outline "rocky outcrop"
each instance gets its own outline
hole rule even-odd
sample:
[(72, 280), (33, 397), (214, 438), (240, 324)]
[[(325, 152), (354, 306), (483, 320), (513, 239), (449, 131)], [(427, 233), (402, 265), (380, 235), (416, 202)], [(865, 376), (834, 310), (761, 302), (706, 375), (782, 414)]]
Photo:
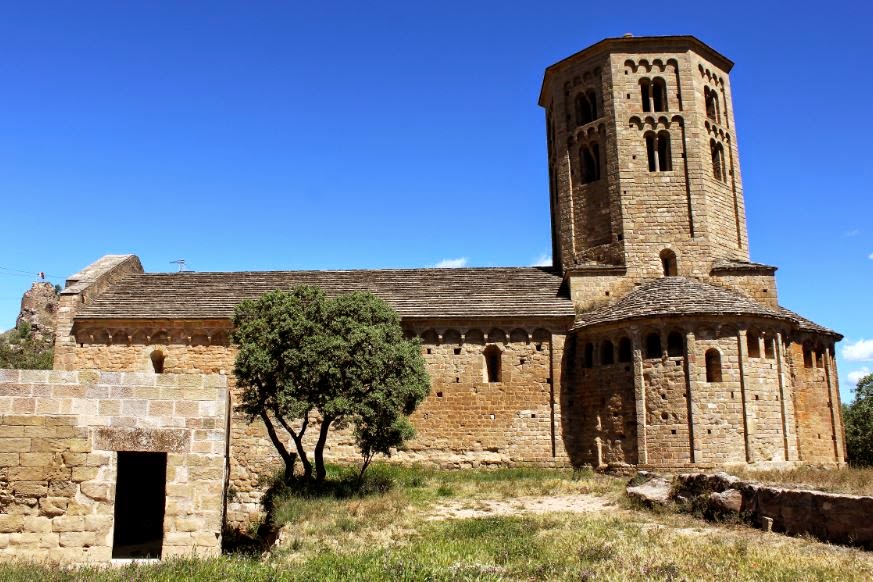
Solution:
[(31, 333), (35, 339), (53, 341), (56, 329), (56, 318), (58, 299), (58, 294), (54, 285), (48, 282), (35, 282), (29, 290), (25, 292), (22, 298), (20, 312), (16, 321), (16, 327), (20, 327), (25, 321), (30, 327)]

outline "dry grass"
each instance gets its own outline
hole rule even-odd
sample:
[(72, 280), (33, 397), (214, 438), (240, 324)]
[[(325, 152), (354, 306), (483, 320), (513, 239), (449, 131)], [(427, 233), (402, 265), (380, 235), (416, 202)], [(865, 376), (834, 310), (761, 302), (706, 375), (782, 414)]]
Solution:
[(808, 467), (803, 467), (781, 470), (754, 470), (741, 467), (728, 471), (732, 474), (743, 479), (757, 481), (789, 488), (797, 488), (814, 489), (837, 493), (873, 496), (873, 468), (846, 468), (840, 469)]

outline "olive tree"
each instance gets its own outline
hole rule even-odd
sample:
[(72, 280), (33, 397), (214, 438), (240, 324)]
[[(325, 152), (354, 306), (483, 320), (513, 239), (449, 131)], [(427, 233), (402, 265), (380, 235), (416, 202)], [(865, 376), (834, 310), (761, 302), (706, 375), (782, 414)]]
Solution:
[[(249, 415), (250, 421), (259, 418), (264, 424), (269, 437), (285, 464), (285, 479), (291, 479), (296, 458), (301, 462), (304, 478), (321, 482), (326, 475), (323, 453), (331, 427), (353, 426), (357, 444), (364, 459), (362, 474), (375, 454), (388, 454), (415, 434), (407, 417), (428, 394), (430, 384), (418, 342), (404, 337), (398, 314), (382, 300), (368, 292), (354, 292), (329, 298), (317, 287), (299, 286), (289, 291), (271, 291), (254, 300), (243, 300), (234, 311), (232, 339), (239, 349), (233, 372), (243, 390), (239, 409)], [(311, 457), (304, 444), (304, 436), (311, 427), (317, 434)], [(296, 451), (285, 447), (289, 436)]]

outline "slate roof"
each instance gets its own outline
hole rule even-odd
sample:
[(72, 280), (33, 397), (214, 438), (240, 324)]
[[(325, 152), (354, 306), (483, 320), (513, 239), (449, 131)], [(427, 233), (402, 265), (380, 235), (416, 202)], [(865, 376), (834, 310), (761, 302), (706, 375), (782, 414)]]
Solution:
[(227, 319), (232, 317), (234, 307), (244, 298), (253, 298), (273, 289), (289, 289), (298, 284), (318, 285), (329, 295), (358, 290), (368, 290), (385, 300), (405, 318), (424, 318), (561, 317), (569, 319), (575, 315), (573, 304), (561, 290), (562, 276), (551, 268), (520, 267), (514, 268), (407, 269), (377, 270), (146, 273), (130, 275), (112, 286), (77, 313), (77, 319)]
[(782, 307), (772, 308), (757, 302), (737, 292), (718, 286), (683, 277), (664, 277), (643, 283), (613, 304), (581, 314), (577, 317), (574, 329), (578, 329), (626, 320), (660, 317), (697, 315), (702, 316), (751, 316), (783, 320), (787, 320), (800, 329), (838, 336), (836, 332), (818, 325)]

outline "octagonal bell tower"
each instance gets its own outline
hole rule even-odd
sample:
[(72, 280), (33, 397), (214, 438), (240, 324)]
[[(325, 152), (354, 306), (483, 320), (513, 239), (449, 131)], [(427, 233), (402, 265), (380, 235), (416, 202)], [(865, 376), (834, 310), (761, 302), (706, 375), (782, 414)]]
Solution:
[(629, 37), (606, 39), (547, 68), (539, 103), (546, 111), (549, 175), (554, 263), (565, 271), (613, 266), (621, 268), (629, 279), (642, 279), (670, 274), (707, 278), (715, 263), (748, 261), (748, 244), (729, 77), (733, 62), (692, 36)]

